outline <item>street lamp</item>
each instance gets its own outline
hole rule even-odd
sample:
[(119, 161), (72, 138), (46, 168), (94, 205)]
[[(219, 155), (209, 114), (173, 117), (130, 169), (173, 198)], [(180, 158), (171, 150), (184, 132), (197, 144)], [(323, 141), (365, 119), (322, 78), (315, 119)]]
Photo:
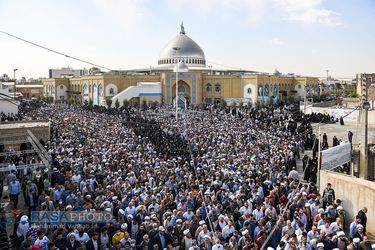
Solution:
[(18, 69), (13, 69), (14, 73), (14, 91), (13, 89), (14, 95), (14, 99), (16, 96), (16, 79), (15, 74), (17, 70)]
[(173, 48), (176, 52), (176, 64), (174, 67), (174, 71), (176, 74), (176, 104), (175, 102), (176, 108), (176, 121), (178, 118), (178, 98), (179, 100), (178, 91), (178, 73), (181, 72), (188, 72), (189, 70), (187, 66), (184, 62), (178, 62), (177, 56), (178, 52), (181, 48), (179, 47), (173, 47)]

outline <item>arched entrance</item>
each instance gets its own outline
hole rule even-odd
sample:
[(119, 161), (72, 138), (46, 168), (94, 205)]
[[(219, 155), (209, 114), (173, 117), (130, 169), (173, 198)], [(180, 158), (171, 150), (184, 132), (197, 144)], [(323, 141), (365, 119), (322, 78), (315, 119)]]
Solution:
[[(190, 103), (190, 86), (185, 81), (181, 80), (179, 80), (178, 85), (178, 94), (179, 98), (178, 105), (180, 108), (185, 108), (185, 105), (189, 105)], [(173, 105), (175, 108), (176, 98), (176, 84), (174, 84), (172, 88), (172, 95)]]

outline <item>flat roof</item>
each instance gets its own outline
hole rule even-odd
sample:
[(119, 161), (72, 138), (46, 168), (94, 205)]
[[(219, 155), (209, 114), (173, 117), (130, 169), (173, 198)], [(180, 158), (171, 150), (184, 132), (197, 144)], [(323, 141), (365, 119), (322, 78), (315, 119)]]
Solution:
[(16, 88), (43, 88), (43, 85), (16, 85)]
[(40, 122), (26, 122), (18, 123), (8, 122), (0, 123), (0, 130), (3, 129), (14, 129), (25, 128), (40, 127), (44, 127), (49, 126), (49, 122), (42, 121)]

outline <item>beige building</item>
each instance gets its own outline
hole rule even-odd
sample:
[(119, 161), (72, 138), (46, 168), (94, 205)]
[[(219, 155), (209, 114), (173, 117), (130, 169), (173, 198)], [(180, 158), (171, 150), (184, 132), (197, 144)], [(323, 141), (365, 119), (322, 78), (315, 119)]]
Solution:
[(371, 109), (375, 109), (375, 73), (361, 73), (356, 75), (357, 85), (357, 93), (359, 97), (360, 102), (366, 93), (365, 90), (367, 87), (367, 95), (368, 93), (367, 100), (371, 105)]
[[(304, 99), (305, 90), (308, 97), (314, 94), (318, 94), (318, 77), (303, 77), (292, 75), (282, 75), (277, 71), (273, 74), (262, 74), (257, 72), (245, 70), (228, 70), (216, 69), (206, 66), (205, 54), (198, 44), (185, 34), (184, 26), (181, 26), (180, 34), (167, 43), (160, 53), (157, 67), (123, 71), (116, 75), (112, 74), (85, 76), (73, 78), (50, 78), (43, 81), (45, 95), (51, 95), (56, 100), (74, 98), (85, 100), (92, 99), (94, 105), (104, 105), (106, 97), (122, 100), (126, 97), (139, 101), (144, 98), (149, 102), (155, 100), (160, 103), (173, 104), (176, 96), (176, 74), (173, 69), (177, 62), (184, 62), (190, 70), (185, 73), (178, 73), (178, 87), (179, 105), (183, 106), (185, 102), (189, 104), (212, 103), (218, 103), (222, 98), (232, 101), (254, 102), (258, 100), (265, 103), (271, 98), (275, 101), (284, 96), (291, 96), (296, 99)], [(161, 86), (160, 90), (146, 86)]]

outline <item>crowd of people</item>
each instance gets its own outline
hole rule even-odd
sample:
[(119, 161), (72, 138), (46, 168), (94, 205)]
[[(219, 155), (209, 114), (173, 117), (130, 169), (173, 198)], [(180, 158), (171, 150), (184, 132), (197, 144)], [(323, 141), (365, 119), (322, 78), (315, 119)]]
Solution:
[[(46, 168), (35, 167), (20, 169), (14, 167), (39, 161), (37, 156), (23, 155), (13, 155), (8, 158), (10, 173), (6, 176), (12, 203), (17, 208), (18, 199), (23, 197), (26, 207), (17, 218), (12, 236), (14, 248), (22, 250), (45, 249), (78, 249), (97, 250), (102, 249), (151, 250), (238, 250), (261, 249), (294, 250), (373, 249), (366, 236), (366, 207), (350, 226), (350, 235), (344, 233), (345, 209), (329, 184), (320, 195), (313, 170), (304, 175), (305, 185), (300, 181), (296, 160), (307, 149), (313, 149), (315, 142), (310, 121), (299, 112), (298, 107), (291, 105), (250, 110), (247, 114), (233, 115), (218, 108), (207, 111), (187, 113), (176, 120), (161, 110), (157, 113), (132, 107), (118, 110), (99, 107), (81, 107), (62, 104), (45, 104), (36, 108), (31, 105), (23, 110), (24, 119), (47, 119), (51, 121), (51, 140), (45, 144), (46, 151), (51, 155), (51, 165)], [(96, 211), (109, 211), (114, 215), (111, 223), (84, 224), (34, 224), (29, 215), (32, 210), (49, 211), (81, 211), (85, 213)], [(0, 223), (0, 236), (7, 234), (6, 223)], [(6, 222), (5, 208), (0, 209), (0, 222)], [(313, 166), (314, 160), (306, 160), (305, 168)]]

